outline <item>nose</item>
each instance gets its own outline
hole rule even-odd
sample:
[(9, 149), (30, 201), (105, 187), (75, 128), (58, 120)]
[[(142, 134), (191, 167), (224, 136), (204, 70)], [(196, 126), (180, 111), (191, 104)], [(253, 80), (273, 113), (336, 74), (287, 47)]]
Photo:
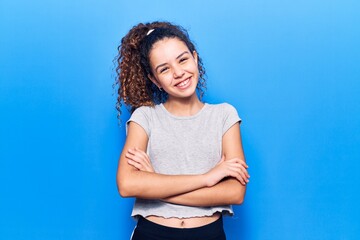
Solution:
[(173, 71), (174, 75), (174, 78), (181, 78), (185, 73), (185, 72), (182, 68), (181, 66), (174, 66), (174, 73)]

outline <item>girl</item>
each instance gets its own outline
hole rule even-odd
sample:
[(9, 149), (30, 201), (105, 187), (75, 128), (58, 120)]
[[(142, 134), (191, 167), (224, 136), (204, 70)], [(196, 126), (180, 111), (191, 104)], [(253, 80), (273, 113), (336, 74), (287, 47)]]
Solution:
[(119, 50), (117, 73), (117, 81), (119, 85), (117, 107), (120, 112), (121, 102), (131, 107), (133, 113), (127, 123), (127, 138), (120, 157), (117, 178), (118, 189), (122, 197), (136, 197), (132, 215), (139, 220), (132, 236), (132, 240), (181, 239), (221, 240), (225, 238), (221, 215), (233, 215), (231, 204), (242, 204), (249, 176), (243, 153), (240, 134), (240, 119), (235, 109), (230, 104), (209, 104), (201, 101), (205, 83), (204, 76), (205, 72), (199, 56), (185, 29), (167, 22), (154, 22), (134, 26), (122, 40)]

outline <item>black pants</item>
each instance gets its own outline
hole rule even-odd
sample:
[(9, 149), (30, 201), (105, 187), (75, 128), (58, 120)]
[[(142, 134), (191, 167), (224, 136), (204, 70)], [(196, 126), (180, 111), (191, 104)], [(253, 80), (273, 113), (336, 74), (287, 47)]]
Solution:
[(220, 218), (214, 222), (204, 226), (193, 228), (177, 228), (169, 227), (157, 224), (150, 221), (140, 216), (132, 237), (132, 240), (226, 240), (226, 238), (223, 227), (223, 223), (222, 218)]

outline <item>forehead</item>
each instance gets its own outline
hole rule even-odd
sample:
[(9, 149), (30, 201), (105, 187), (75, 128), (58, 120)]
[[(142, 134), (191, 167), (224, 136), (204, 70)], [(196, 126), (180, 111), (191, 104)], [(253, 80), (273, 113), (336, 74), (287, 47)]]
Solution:
[(185, 51), (190, 52), (188, 48), (184, 42), (176, 38), (165, 38), (153, 44), (149, 55), (150, 61), (150, 62), (155, 64), (159, 62), (163, 63), (177, 58), (179, 55)]

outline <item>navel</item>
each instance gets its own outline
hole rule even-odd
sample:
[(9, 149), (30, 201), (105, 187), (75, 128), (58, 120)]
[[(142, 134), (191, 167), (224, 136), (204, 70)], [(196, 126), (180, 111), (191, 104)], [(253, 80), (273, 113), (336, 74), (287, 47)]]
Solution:
[(180, 224), (181, 224), (181, 227), (184, 227), (185, 225), (185, 221), (183, 219)]

